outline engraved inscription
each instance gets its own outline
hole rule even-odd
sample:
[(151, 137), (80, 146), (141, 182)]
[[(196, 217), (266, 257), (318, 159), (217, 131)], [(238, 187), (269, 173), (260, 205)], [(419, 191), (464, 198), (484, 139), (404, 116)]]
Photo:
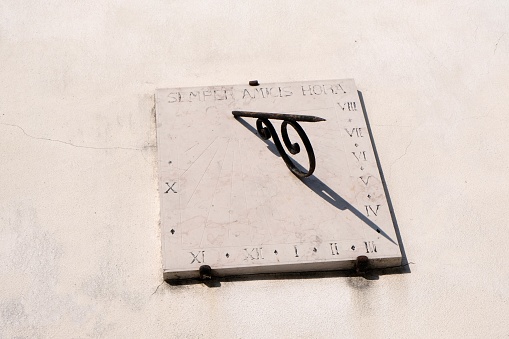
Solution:
[(247, 97), (251, 99), (259, 98), (284, 97), (288, 97), (294, 95), (290, 87), (265, 87), (267, 88), (259, 87), (261, 88), (248, 89), (244, 89), (242, 97), (243, 99)]
[(192, 258), (191, 264), (195, 263), (195, 262), (199, 263), (203, 263), (204, 261), (204, 251), (197, 251), (199, 252), (195, 254), (194, 252), (188, 252), (192, 255), (193, 259)]
[(337, 102), (337, 105), (344, 111), (346, 107), (348, 110), (349, 111), (357, 111), (357, 107), (355, 102), (347, 102), (343, 104), (339, 102)]
[(332, 255), (339, 255), (339, 251), (337, 245), (337, 243), (333, 242), (335, 243), (329, 243), (330, 245)]
[(378, 204), (374, 209), (372, 205), (365, 205), (366, 213), (367, 216), (373, 215), (377, 216), (380, 205)]
[(168, 182), (166, 182), (166, 184), (169, 188), (163, 193), (169, 193), (170, 189), (173, 193), (177, 193), (173, 188), (176, 183), (177, 182), (172, 182), (174, 183), (170, 186)]
[(377, 249), (375, 244), (374, 241), (367, 241), (369, 242), (364, 242), (366, 250), (366, 253), (370, 253), (377, 252)]
[(352, 128), (350, 132), (346, 127), (345, 130), (350, 137), (364, 137), (362, 133), (362, 128)]
[(352, 152), (352, 153), (358, 161), (362, 161), (361, 160), (365, 161), (367, 160), (366, 157), (366, 152), (364, 151), (360, 152)]
[(365, 180), (364, 177), (365, 176), (361, 176), (359, 177), (363, 183), (367, 186), (369, 182), (369, 179), (373, 176), (369, 175)]
[(347, 102), (347, 106), (349, 111), (357, 111), (356, 103), (354, 102)]
[(216, 89), (212, 90), (198, 90), (185, 92), (181, 91), (170, 92), (167, 96), (167, 103), (189, 103), (193, 102), (214, 101), (218, 101), (231, 99), (233, 97), (233, 93), (229, 90), (223, 89)]
[(262, 247), (256, 247), (254, 248), (249, 248), (251, 249), (246, 248), (244, 249), (245, 253), (244, 252), (245, 256), (244, 260), (246, 261), (249, 260), (256, 260), (263, 259)]
[(321, 95), (336, 94), (340, 93), (340, 89), (343, 93), (346, 93), (343, 89), (340, 84), (330, 85), (320, 85), (316, 84), (318, 85), (303, 85), (301, 86), (302, 94), (303, 96), (310, 95), (308, 96), (317, 95)]

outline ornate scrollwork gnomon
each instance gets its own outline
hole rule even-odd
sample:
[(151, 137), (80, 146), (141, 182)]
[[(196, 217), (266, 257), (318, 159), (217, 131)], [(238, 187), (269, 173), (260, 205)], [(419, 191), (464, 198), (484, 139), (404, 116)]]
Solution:
[[(244, 117), (257, 118), (256, 124), (258, 133), (262, 139), (267, 140), (272, 137), (275, 145), (282, 158), (292, 173), (301, 179), (309, 176), (314, 172), (316, 165), (316, 161), (313, 149), (308, 137), (298, 122), (298, 121), (309, 122), (314, 122), (325, 121), (325, 119), (315, 116), (274, 113), (251, 112), (245, 111), (233, 111), (232, 114), (236, 117)], [(291, 125), (295, 130), (301, 139), (308, 155), (309, 165), (307, 172), (304, 172), (297, 168), (284, 149), (276, 131), (269, 119), (282, 120), (281, 129), (281, 133), (284, 144), (290, 153), (293, 155), (300, 153), (300, 147), (298, 143), (292, 143), (289, 138), (288, 133), (287, 126)]]

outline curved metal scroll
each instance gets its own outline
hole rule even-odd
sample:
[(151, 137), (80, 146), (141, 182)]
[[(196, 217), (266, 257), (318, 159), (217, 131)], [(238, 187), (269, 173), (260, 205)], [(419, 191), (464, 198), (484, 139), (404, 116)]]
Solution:
[[(257, 130), (261, 138), (265, 140), (272, 138), (277, 149), (287, 166), (293, 174), (300, 178), (304, 178), (309, 176), (314, 172), (316, 165), (315, 155), (311, 144), (305, 132), (297, 121), (304, 121), (311, 122), (324, 121), (325, 119), (313, 116), (295, 115), (272, 113), (245, 112), (243, 111), (233, 111), (233, 116), (251, 117), (258, 118), (256, 122)], [(289, 138), (287, 128), (288, 124), (292, 126), (298, 134), (302, 141), (308, 155), (309, 164), (309, 168), (306, 173), (298, 169), (286, 152), (281, 143), (275, 128), (269, 120), (270, 118), (279, 120), (283, 120), (281, 127), (281, 133), (285, 146), (292, 155), (300, 153), (300, 147), (298, 143), (292, 143)]]

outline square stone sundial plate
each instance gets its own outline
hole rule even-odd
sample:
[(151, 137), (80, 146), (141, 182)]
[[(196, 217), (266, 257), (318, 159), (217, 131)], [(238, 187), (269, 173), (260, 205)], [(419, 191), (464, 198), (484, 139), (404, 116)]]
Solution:
[[(156, 90), (156, 112), (161, 214), (163, 270), (165, 279), (195, 278), (199, 276), (200, 265), (210, 265), (214, 276), (268, 273), (352, 269), (358, 256), (368, 256), (371, 267), (395, 266), (401, 264), (401, 254), (356, 86), (352, 79), (343, 80), (262, 84), (255, 86), (245, 85), (163, 89)], [(300, 179), (290, 171), (274, 144), (274, 138), (263, 140), (257, 131), (256, 118), (232, 116), (232, 111), (266, 112), (317, 116), (327, 120), (318, 122), (299, 122), (310, 140), (316, 159), (316, 168), (312, 176)], [(298, 168), (305, 172), (309, 167), (308, 153), (294, 128), (287, 125), (289, 140), (300, 145), (301, 152), (290, 156)], [(281, 120), (270, 120), (281, 139)]]

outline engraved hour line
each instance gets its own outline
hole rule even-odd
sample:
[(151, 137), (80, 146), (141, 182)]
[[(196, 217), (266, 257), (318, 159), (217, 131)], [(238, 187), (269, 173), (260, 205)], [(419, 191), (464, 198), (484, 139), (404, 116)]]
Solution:
[(187, 149), (184, 153), (186, 153), (193, 148), (199, 144), (197, 143), (194, 144), (194, 145)]
[(298, 252), (297, 246), (295, 245), (294, 244), (295, 256), (295, 257), (299, 257)]
[[(230, 236), (231, 221), (232, 209), (233, 189), (234, 168), (236, 149), (235, 151), (235, 146), (233, 146), (233, 155), (231, 171), (230, 178), (230, 190), (229, 209), (228, 213), (229, 217), (228, 224), (228, 239)], [(238, 138), (235, 134), (235, 138), (234, 141)]]
[[(192, 252), (188, 252), (192, 255), (193, 259), (191, 262), (192, 265), (196, 260), (197, 263), (201, 263), (204, 262), (204, 251), (198, 251), (197, 255)], [(201, 254), (201, 256), (199, 255)], [(200, 260), (201, 258), (201, 262)], [(199, 257), (200, 256), (200, 259)]]
[[(247, 211), (249, 209), (247, 199), (247, 194), (246, 185), (244, 179), (244, 158), (241, 158), (239, 162), (240, 162), (240, 168), (241, 174), (240, 178), (241, 178), (244, 197), (245, 210)], [(239, 144), (239, 149), (243, 149), (241, 147), (241, 140), (242, 139), (238, 138)], [(247, 214), (247, 220), (248, 226), (250, 225), (249, 214)], [(251, 236), (252, 232), (253, 232), (250, 227), (249, 229), (250, 231), (249, 235)], [(244, 152), (240, 152), (240, 156), (242, 157)]]
[[(180, 173), (179, 176), (178, 181), (180, 186), (182, 176), (195, 164), (198, 160), (215, 142), (218, 138), (217, 136), (198, 156), (184, 172)], [(179, 200), (178, 204), (179, 208), (179, 225), (182, 225), (182, 194), (179, 194)], [(181, 157), (181, 153), (177, 151), (177, 169), (180, 169), (181, 163), (180, 164)], [(180, 237), (181, 245), (183, 242), (184, 232), (180, 232)], [(188, 204), (190, 199), (186, 205)]]
[(209, 167), (216, 155), (220, 148), (221, 147), (218, 147), (212, 157), (199, 180), (190, 197), (185, 207), (187, 207), (189, 204), (195, 193), (207, 171)]
[[(263, 190), (263, 186), (262, 188), (257, 189), (255, 193), (252, 194), (254, 199), (258, 201), (260, 205), (264, 202), (266, 198), (265, 198)], [(259, 220), (265, 224), (265, 231), (266, 229), (271, 237), (272, 237), (272, 231), (269, 222), (268, 218), (267, 213), (263, 213)], [(244, 190), (246, 205), (246, 209), (248, 209), (247, 196), (246, 190), (244, 185)], [(255, 171), (252, 166), (248, 167), (247, 171), (250, 171), (255, 172)], [(253, 231), (250, 227), (250, 236), (252, 236), (253, 232)], [(273, 210), (270, 210), (268, 214), (273, 214)], [(250, 225), (249, 214), (248, 216), (248, 225)], [(244, 162), (242, 162), (242, 168), (244, 171)]]
[(245, 253), (246, 256), (245, 256), (244, 260), (248, 260), (248, 259), (252, 260), (256, 260), (263, 259), (262, 247), (258, 247), (260, 248), (251, 248), (248, 252), (248, 249), (246, 248), (244, 249)]
[[(217, 137), (198, 155), (198, 156), (185, 171), (180, 174), (179, 178), (185, 174), (197, 161), (214, 143), (219, 137)], [(180, 163), (177, 165), (180, 166)], [(179, 154), (180, 156), (180, 153)]]
[[(226, 148), (221, 164), (221, 168), (214, 188), (214, 191), (211, 204), (213, 207), (215, 199), (215, 198), (217, 191), (217, 187), (223, 171), (225, 160), (228, 150), (231, 138), (228, 138), (228, 140)], [(206, 219), (204, 225), (201, 239), (200, 240), (200, 247), (201, 247), (209, 220), (212, 207), (209, 207)]]
[(177, 193), (173, 188), (176, 183), (177, 182), (172, 182), (174, 183), (170, 186), (168, 182), (166, 182), (166, 185), (169, 187), (167, 191), (165, 191), (165, 193), (169, 193), (170, 189), (173, 193)]
[(370, 253), (377, 252), (377, 249), (375, 244), (374, 241), (367, 241), (369, 242), (364, 242), (366, 250), (366, 253)]
[(366, 213), (366, 214), (369, 218), (370, 215), (370, 210), (376, 217), (378, 212), (380, 205), (379, 203), (374, 210), (372, 206), (373, 205), (365, 205)]
[[(231, 211), (233, 211), (232, 198), (233, 200), (233, 182), (235, 170), (234, 166), (235, 162), (235, 157), (236, 153), (234, 148), (234, 153), (232, 163), (231, 181), (230, 202), (229, 213), (228, 234), (228, 239), (230, 239), (231, 229)], [(237, 130), (235, 132), (235, 136), (234, 141), (237, 141), (237, 150), (240, 150), (240, 145), (241, 145)], [(244, 184), (242, 180), (242, 184), (244, 187)], [(242, 173), (242, 169), (241, 167), (241, 171)]]
[[(182, 230), (182, 211), (181, 206), (182, 194), (179, 194), (178, 197), (179, 220), (178, 227), (180, 227), (180, 230)], [(177, 170), (180, 168), (181, 164), (180, 162), (181, 156), (180, 152), (177, 152), (177, 164), (176, 166)], [(180, 190), (181, 186), (180, 186), (182, 182), (181, 181), (182, 174), (179, 174), (178, 179)], [(180, 244), (184, 243), (183, 242), (183, 232), (179, 232), (180, 234)], [(180, 140), (177, 140), (177, 145), (180, 145)]]

